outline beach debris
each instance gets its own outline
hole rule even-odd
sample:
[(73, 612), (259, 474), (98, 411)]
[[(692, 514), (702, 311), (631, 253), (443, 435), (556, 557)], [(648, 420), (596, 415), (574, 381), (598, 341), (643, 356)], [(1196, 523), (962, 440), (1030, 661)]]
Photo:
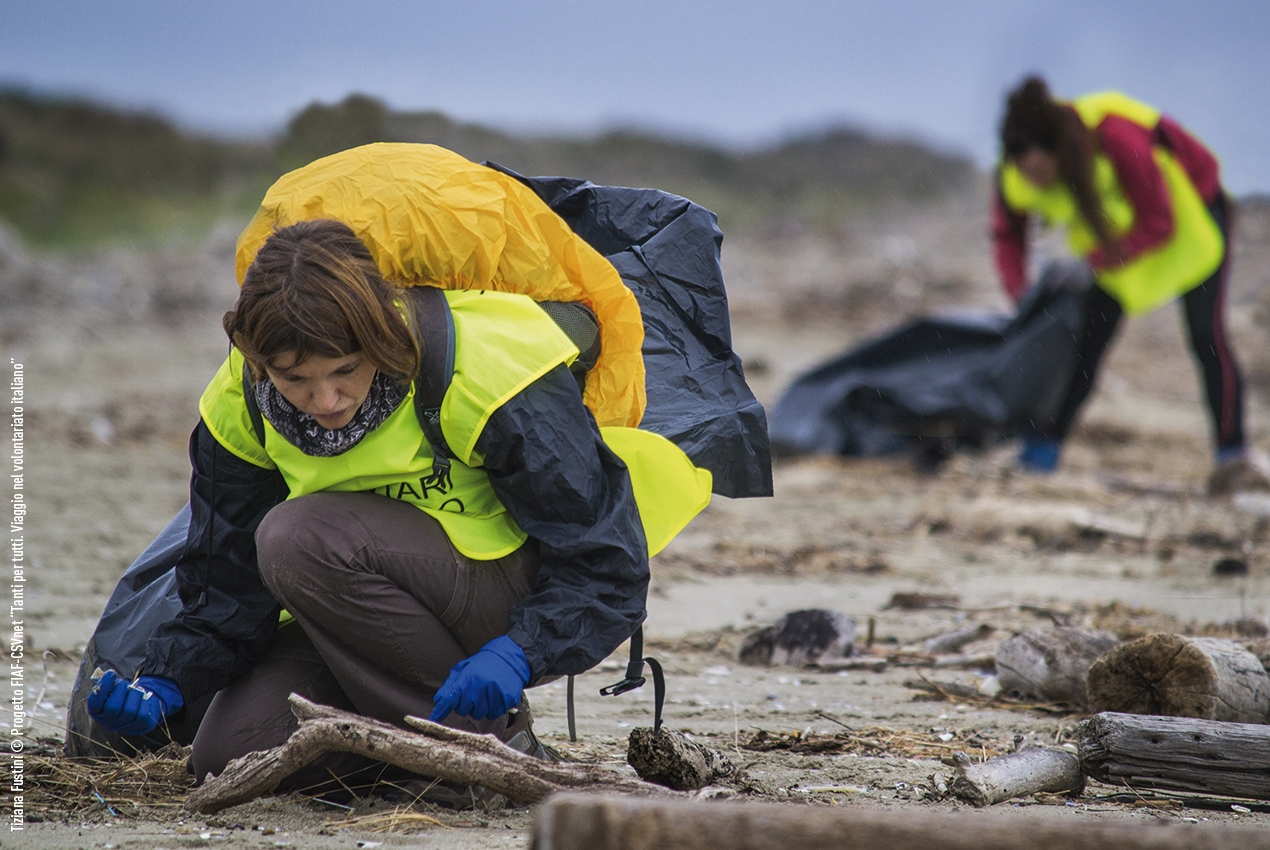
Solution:
[(1174, 634), (1153, 634), (1121, 645), (1109, 651), (1090, 666), (1087, 679), (1088, 703), (1092, 711), (1185, 717), (1241, 723), (1265, 723), (1270, 712), (1270, 678), (1258, 657), (1229, 639), (1206, 637), (1190, 637)]
[(1270, 799), (1270, 777), (1264, 767), (1270, 763), (1270, 726), (1189, 718), (1103, 712), (1082, 723), (1077, 732), (1083, 769), (1090, 778), (1113, 785), (1135, 789), (1161, 789), (1260, 800)]
[(980, 625), (960, 629), (935, 636), (924, 641), (922, 647), (925, 652), (934, 655), (943, 655), (956, 653), (968, 644), (991, 637), (995, 630), (991, 625), (985, 623)]
[(1225, 557), (1217, 560), (1213, 566), (1212, 571), (1215, 576), (1222, 577), (1247, 576), (1249, 570), (1247, 561), (1237, 558)]
[(1029, 630), (1002, 641), (995, 653), (995, 666), (1002, 690), (1011, 698), (1068, 704), (1081, 709), (1087, 704), (1086, 677), (1090, 667), (1096, 660), (1119, 643), (1119, 639), (1111, 632), (1091, 632), (1069, 627), (1054, 627)]
[(882, 610), (911, 610), (942, 609), (954, 609), (960, 607), (960, 597), (953, 594), (938, 594), (918, 592), (895, 592)]
[(683, 733), (663, 727), (656, 731), (650, 728), (640, 727), (632, 730), (628, 740), (627, 762), (643, 780), (681, 791), (695, 791), (737, 775), (737, 769), (721, 752), (692, 740)]
[(855, 629), (854, 622), (842, 613), (826, 609), (807, 609), (787, 613), (774, 624), (747, 634), (738, 649), (738, 659), (744, 664), (760, 666), (784, 665), (801, 667), (807, 664), (849, 657), (853, 652)]
[(955, 774), (948, 783), (948, 789), (953, 795), (979, 808), (1012, 799), (1040, 793), (1065, 792), (1077, 797), (1083, 790), (1085, 782), (1079, 757), (1063, 750), (1034, 747), (1019, 750), (976, 763), (963, 753)]

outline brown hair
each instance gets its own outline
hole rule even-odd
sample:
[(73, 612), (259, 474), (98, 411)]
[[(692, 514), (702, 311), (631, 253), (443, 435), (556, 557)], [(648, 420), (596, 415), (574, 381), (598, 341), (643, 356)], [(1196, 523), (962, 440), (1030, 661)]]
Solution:
[(415, 377), (421, 355), (414, 334), (394, 303), (396, 288), (384, 280), (365, 245), (347, 225), (333, 220), (313, 220), (278, 229), (266, 240), (246, 272), (236, 306), (224, 315), (222, 326), (233, 344), (244, 354), (253, 378), (259, 381), (272, 358), (293, 351), (298, 365), (312, 356), (341, 357), (363, 351), (381, 373), (403, 382)]
[(1006, 112), (1001, 128), (1001, 143), (1006, 159), (1015, 159), (1034, 146), (1056, 156), (1059, 176), (1073, 193), (1079, 210), (1104, 248), (1111, 248), (1114, 242), (1102, 203), (1093, 185), (1093, 161), (1095, 134), (1086, 127), (1073, 107), (1053, 100), (1044, 80), (1037, 76), (1030, 76), (1008, 95)]

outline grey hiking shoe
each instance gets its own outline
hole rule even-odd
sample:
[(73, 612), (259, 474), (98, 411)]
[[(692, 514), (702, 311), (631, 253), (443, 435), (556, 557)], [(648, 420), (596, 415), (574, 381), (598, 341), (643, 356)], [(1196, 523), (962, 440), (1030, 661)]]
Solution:
[(1260, 453), (1246, 451), (1238, 455), (1217, 464), (1208, 477), (1206, 487), (1208, 495), (1214, 497), (1227, 496), (1242, 492), (1270, 491), (1270, 463)]
[(539, 760), (556, 763), (564, 760), (558, 751), (540, 742), (536, 737), (532, 728), (532, 713), (527, 699), (523, 698), (521, 704), (510, 716), (510, 722), (504, 736), (500, 736), (509, 747)]
[[(503, 810), (509, 802), (507, 796), (478, 785), (467, 785), (435, 779), (420, 779), (398, 784), (399, 788), (413, 801), (421, 801), (456, 810), (467, 810), (476, 809), (492, 812)], [(532, 715), (527, 698), (522, 697), (521, 705), (509, 712), (507, 727), (498, 737), (508, 746), (517, 751), (544, 761), (559, 762), (563, 760), (557, 751), (539, 741), (533, 733), (532, 724)]]

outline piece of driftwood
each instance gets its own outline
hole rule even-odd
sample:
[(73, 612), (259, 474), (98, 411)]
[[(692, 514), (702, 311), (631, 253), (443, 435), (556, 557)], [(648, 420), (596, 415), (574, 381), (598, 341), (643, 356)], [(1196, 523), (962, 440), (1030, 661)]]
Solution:
[(926, 653), (934, 655), (949, 654), (955, 653), (968, 644), (991, 636), (995, 629), (990, 625), (985, 623), (974, 627), (970, 627), (939, 635), (926, 640), (922, 643), (922, 648)]
[(964, 669), (988, 672), (995, 672), (995, 654), (980, 654), (978, 655), (950, 655), (935, 659), (931, 666), (936, 669)]
[[(995, 669), (995, 656), (990, 654), (964, 655), (933, 655), (922, 652), (913, 652), (906, 650), (900, 650), (887, 655), (887, 663), (899, 667), (929, 667), (937, 669), (968, 669), (991, 672)], [(835, 666), (831, 669), (841, 669)]]
[(1111, 785), (1193, 792), (1256, 799), (1270, 799), (1270, 726), (1186, 718), (1114, 713), (1099, 713), (1082, 724), (1079, 731), (1082, 764), (1090, 777)]
[(882, 672), (888, 667), (888, 661), (885, 657), (869, 656), (860, 656), (842, 659), (818, 659), (813, 666), (818, 669), (826, 672), (849, 671), (859, 671)]
[(1084, 779), (1079, 758), (1065, 751), (1035, 747), (960, 766), (948, 785), (951, 793), (977, 807), (992, 805), (1007, 800), (1039, 793), (1067, 792), (1077, 796), (1084, 788)]
[(642, 799), (568, 794), (554, 797), (536, 811), (529, 844), (532, 850), (763, 850), (1016, 850), (1265, 850), (1270, 849), (1270, 830), (1212, 824), (1112, 822), (1083, 817), (1044, 818), (968, 817), (963, 813), (876, 809), (861, 806), (819, 807), (753, 803)]
[(628, 740), (627, 762), (643, 780), (681, 791), (694, 791), (736, 775), (737, 770), (721, 752), (689, 739), (684, 733), (663, 728), (655, 732), (650, 728), (640, 727), (632, 730)]
[(967, 674), (964, 678), (960, 678), (954, 681), (941, 681), (924, 678), (905, 680), (903, 684), (907, 688), (939, 695), (945, 698), (979, 700), (993, 699), (1000, 691), (995, 677), (990, 676), (984, 677), (971, 674)]
[(192, 811), (208, 814), (269, 794), (283, 778), (325, 752), (346, 752), (359, 754), (428, 776), (456, 783), (482, 786), (521, 803), (536, 803), (561, 790), (606, 790), (640, 794), (672, 794), (667, 789), (627, 777), (598, 765), (546, 763), (511, 749), (493, 737), (456, 730), (412, 716), (405, 720), (420, 731), (405, 730), (356, 714), (318, 705), (293, 694), (290, 698), (293, 711), (300, 720), (299, 728), (282, 746), (233, 759), (224, 771), (192, 792), (184, 805)]
[(918, 592), (895, 592), (882, 610), (922, 610), (936, 608), (943, 608), (954, 609), (960, 606), (960, 597), (952, 594), (933, 594)]
[(996, 671), (1003, 692), (1015, 698), (1068, 704), (1080, 708), (1087, 704), (1086, 677), (1090, 667), (1098, 658), (1118, 644), (1118, 639), (1109, 632), (1091, 632), (1069, 627), (1038, 628), (1015, 635), (1001, 642), (995, 654)]
[(1218, 638), (1200, 638), (1169, 634), (1154, 634), (1126, 643), (1108, 652), (1090, 667), (1087, 679), (1089, 707), (1093, 712), (1111, 711), (1133, 714), (1177, 716), (1242, 723), (1264, 723), (1270, 710), (1270, 678), (1256, 656), (1232, 641)]
[(750, 665), (786, 665), (799, 667), (822, 660), (845, 658), (852, 654), (854, 644), (855, 628), (853, 621), (842, 613), (826, 609), (807, 609), (787, 613), (774, 624), (751, 632), (744, 637), (738, 649), (738, 661)]
[(1117, 476), (1099, 476), (1099, 480), (1109, 489), (1135, 495), (1154, 496), (1182, 500), (1202, 498), (1203, 490), (1184, 484), (1137, 481)]
[(1146, 528), (1140, 523), (1090, 515), (1086, 515), (1071, 520), (1070, 525), (1078, 531), (1093, 535), (1123, 538), (1129, 540), (1142, 541), (1146, 539)]

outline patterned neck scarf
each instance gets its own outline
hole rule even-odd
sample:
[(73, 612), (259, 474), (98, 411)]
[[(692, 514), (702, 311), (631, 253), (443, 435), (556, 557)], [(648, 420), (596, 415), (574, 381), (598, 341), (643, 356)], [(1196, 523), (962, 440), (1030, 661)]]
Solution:
[(287, 401), (272, 382), (266, 377), (257, 382), (254, 389), (259, 408), (264, 418), (290, 443), (307, 455), (317, 457), (334, 457), (352, 449), (370, 432), (381, 425), (400, 405), (407, 395), (409, 386), (387, 378), (381, 373), (376, 372), (367, 397), (348, 424), (336, 430), (324, 429), (313, 417), (300, 411)]

